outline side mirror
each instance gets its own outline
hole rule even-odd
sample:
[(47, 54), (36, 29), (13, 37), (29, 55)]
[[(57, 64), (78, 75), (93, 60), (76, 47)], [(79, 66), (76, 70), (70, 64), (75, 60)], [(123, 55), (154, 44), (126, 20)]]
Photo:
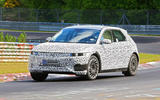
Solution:
[(111, 44), (111, 40), (109, 39), (104, 39), (100, 42), (103, 44)]
[(52, 41), (52, 37), (47, 37), (46, 40), (48, 43), (51, 39)]

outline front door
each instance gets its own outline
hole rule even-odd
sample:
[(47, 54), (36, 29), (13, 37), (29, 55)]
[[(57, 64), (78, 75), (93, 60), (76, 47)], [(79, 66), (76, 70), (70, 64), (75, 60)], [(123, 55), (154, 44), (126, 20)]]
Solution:
[(101, 58), (102, 70), (113, 69), (115, 68), (114, 62), (116, 59), (116, 55), (113, 53), (115, 53), (114, 48), (115, 48), (115, 44), (112, 42), (114, 42), (112, 32), (111, 30), (108, 30), (104, 31), (104, 32), (101, 38), (101, 41), (103, 41), (103, 39), (108, 39), (112, 41), (110, 42), (112, 43), (108, 44), (101, 43), (101, 53), (100, 51)]

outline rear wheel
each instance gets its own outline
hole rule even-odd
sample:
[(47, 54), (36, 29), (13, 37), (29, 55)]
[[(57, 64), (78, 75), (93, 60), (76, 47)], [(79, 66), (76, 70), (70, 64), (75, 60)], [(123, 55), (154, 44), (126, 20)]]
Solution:
[(92, 80), (96, 79), (96, 78), (98, 75), (100, 65), (99, 62), (98, 58), (96, 56), (92, 55), (89, 61), (87, 69), (87, 75), (85, 76), (87, 79)]
[(36, 81), (43, 81), (47, 78), (48, 74), (49, 73), (42, 73), (32, 72), (30, 73), (32, 78)]
[(138, 59), (136, 55), (134, 54), (133, 53), (130, 59), (130, 60), (127, 71), (123, 71), (122, 73), (126, 76), (132, 76), (136, 75), (136, 71), (138, 66)]

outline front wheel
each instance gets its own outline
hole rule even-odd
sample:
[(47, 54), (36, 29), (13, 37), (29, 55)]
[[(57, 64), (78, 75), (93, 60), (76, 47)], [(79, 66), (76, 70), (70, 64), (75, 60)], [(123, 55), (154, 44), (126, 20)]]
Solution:
[(36, 81), (43, 81), (47, 78), (48, 74), (49, 73), (42, 73), (32, 72), (30, 73), (32, 78)]
[(133, 76), (137, 73), (136, 72), (138, 65), (138, 59), (136, 55), (134, 54), (133, 53), (130, 59), (130, 62), (129, 62), (127, 71), (125, 71), (121, 72), (126, 76)]
[(98, 58), (96, 56), (92, 55), (90, 58), (87, 69), (87, 75), (85, 77), (90, 80), (92, 80), (96, 79), (96, 78), (98, 75), (100, 65), (99, 62)]

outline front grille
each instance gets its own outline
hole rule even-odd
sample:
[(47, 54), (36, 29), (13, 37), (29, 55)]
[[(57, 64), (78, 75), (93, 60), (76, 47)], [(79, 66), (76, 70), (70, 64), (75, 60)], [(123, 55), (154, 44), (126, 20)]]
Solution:
[(53, 52), (33, 52), (33, 55), (38, 56), (43, 56), (56, 57), (66, 57), (71, 55), (69, 53), (65, 53)]
[(60, 63), (60, 62), (56, 60), (42, 60), (42, 61), (40, 65), (41, 66), (48, 66), (61, 67), (63, 65), (61, 64)]

